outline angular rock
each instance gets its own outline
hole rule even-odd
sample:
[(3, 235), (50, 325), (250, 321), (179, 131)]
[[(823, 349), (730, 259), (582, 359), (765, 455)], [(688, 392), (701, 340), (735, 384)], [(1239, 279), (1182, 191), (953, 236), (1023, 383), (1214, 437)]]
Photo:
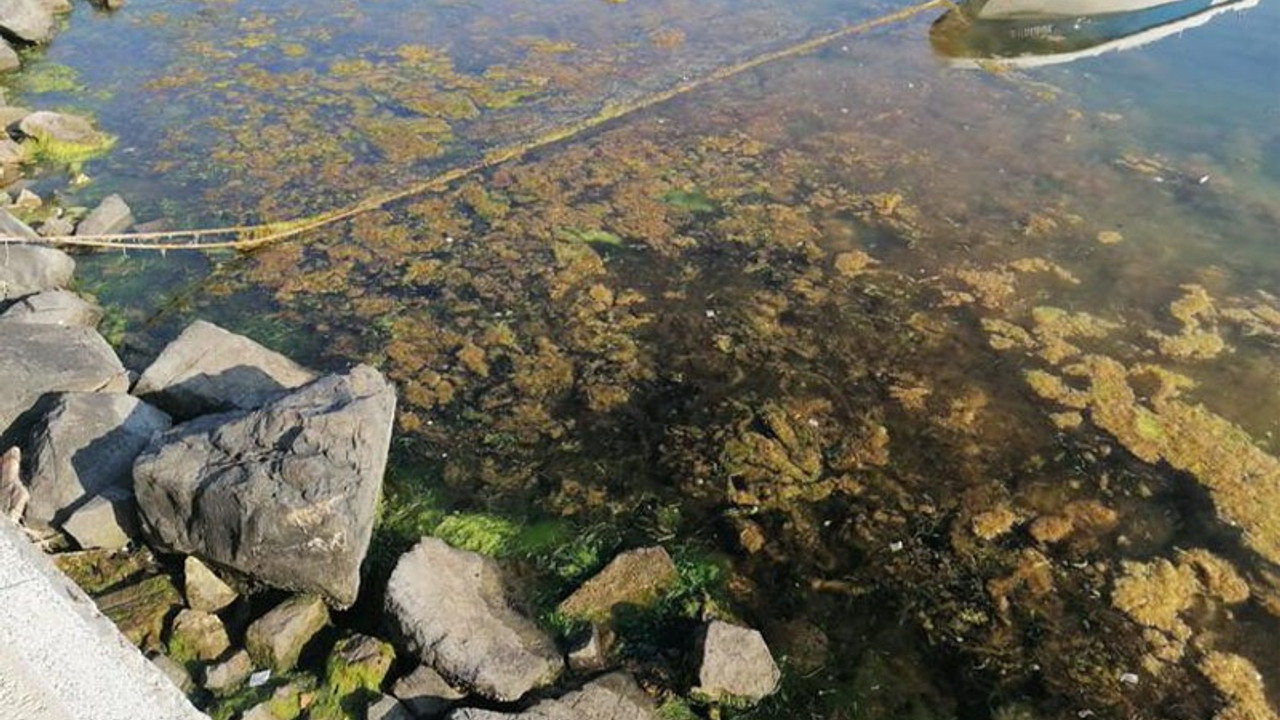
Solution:
[(781, 673), (759, 631), (713, 620), (706, 628), (702, 644), (699, 685), (694, 692), (713, 701), (730, 700), (757, 702), (777, 691)]
[(12, 305), (0, 315), (0, 323), (7, 322), (34, 324), (44, 324), (96, 328), (103, 315), (101, 308), (66, 290), (53, 290), (26, 296)]
[(82, 549), (100, 549), (116, 550), (124, 548), (133, 539), (139, 536), (137, 523), (136, 504), (130, 491), (112, 487), (103, 491), (75, 509), (62, 525), (62, 529), (73, 538)]
[(427, 720), (436, 720), (443, 717), (456, 702), (466, 697), (465, 693), (461, 692), (454, 688), (429, 666), (419, 665), (415, 670), (395, 682), (391, 689), (391, 694), (401, 702), (415, 717)]
[[(18, 130), (23, 134), (40, 142), (53, 142), (79, 146), (94, 147), (104, 145), (109, 142), (109, 138), (94, 127), (88, 119), (74, 115), (49, 111), (36, 111), (27, 115), (18, 122)], [(0, 0), (1, 4), (7, 0)]]
[[(184, 592), (188, 606), (193, 609), (211, 613), (220, 611), (236, 600), (239, 594), (197, 558), (189, 555), (184, 562)], [(266, 668), (268, 663), (259, 663)]]
[(258, 666), (268, 668), (277, 673), (283, 673), (293, 668), (306, 645), (329, 621), (329, 614), (323, 601), (315, 596), (299, 595), (285, 601), (268, 612), (249, 626), (245, 635), (246, 648)]
[(531, 690), (552, 683), (563, 670), (563, 660), (553, 641), (527, 619), (510, 608), (499, 568), (495, 561), (475, 553), (454, 549), (436, 538), (425, 538), (400, 558), (388, 584), (385, 604), (388, 615), (419, 659), (436, 670), (450, 682), (498, 701), (515, 701)]
[(153, 653), (147, 657), (174, 686), (184, 693), (190, 693), (194, 688), (194, 682), (187, 670), (177, 662), (163, 653)]
[(569, 668), (578, 674), (586, 674), (598, 672), (603, 670), (609, 665), (609, 659), (615, 640), (614, 632), (608, 625), (594, 624), (590, 627), (590, 632), (571, 648), (567, 656)]
[(631, 550), (618, 555), (602, 570), (586, 582), (559, 605), (559, 612), (567, 616), (586, 619), (598, 622), (608, 620), (614, 608), (620, 605), (646, 607), (652, 604), (678, 581), (676, 565), (663, 547), (654, 547)]
[(36, 210), (43, 206), (44, 202), (39, 196), (28, 188), (25, 187), (20, 189), (13, 201), (13, 207), (22, 210)]
[(59, 394), (37, 425), (30, 441), (28, 455), (30, 501), (25, 518), (27, 526), (40, 530), (61, 525), (82, 505), (109, 488), (116, 488), (131, 495), (133, 462), (155, 435), (169, 428), (172, 422), (163, 412), (131, 396), (120, 394), (77, 392)]
[(21, 477), (21, 450), (17, 447), (12, 447), (0, 457), (0, 515), (15, 523), (19, 523), (29, 501), (29, 493)]
[(21, 61), (16, 51), (4, 40), (0, 38), (0, 72), (10, 72), (21, 68)]
[(186, 662), (194, 660), (209, 661), (219, 658), (231, 647), (230, 640), (225, 627), (217, 615), (196, 610), (184, 609), (175, 616), (171, 625), (167, 644), (169, 655), (179, 662)]
[(348, 607), (357, 598), (361, 565), (368, 548), (390, 442), (395, 403), (394, 388), (374, 369), (360, 365), (347, 373), (328, 376), (280, 398), (258, 410), (197, 418), (156, 438), (134, 465), (134, 481), (145, 532), (154, 545), (170, 552), (195, 555), (285, 589), (320, 594), (337, 607)]
[(253, 668), (252, 662), (247, 652), (240, 650), (221, 663), (206, 667), (204, 673), (204, 687), (214, 693), (222, 694), (241, 686), (252, 672)]
[(43, 43), (52, 39), (56, 25), (54, 14), (41, 0), (0, 0), (0, 29), (22, 40), (33, 43)]
[[(6, 243), (0, 246), (0, 301), (13, 300), (36, 293), (65, 288), (71, 281), (75, 267), (75, 261), (65, 253), (52, 248), (38, 245)], [(0, 235), (33, 239), (39, 238), (36, 233), (5, 210), (0, 210)]]
[(414, 720), (416, 716), (400, 702), (393, 697), (385, 695), (379, 695), (368, 707), (366, 713), (367, 720)]
[(179, 337), (169, 344), (144, 372), (133, 389), (134, 394), (156, 404), (177, 417), (185, 419), (216, 412), (257, 409), (286, 390), (294, 389), (315, 380), (315, 373), (245, 337), (229, 332), (209, 322), (197, 321), (186, 328)]
[(85, 236), (106, 235), (124, 232), (134, 223), (134, 217), (130, 208), (118, 194), (113, 194), (108, 196), (77, 225), (74, 233), (78, 236)]
[(128, 384), (127, 374), (111, 347), (98, 335), (88, 328), (30, 324), (6, 324), (0, 344), (0, 393), (0, 433), (7, 432), (18, 417), (33, 407), (43, 395), (60, 392), (123, 392)]
[(65, 14), (72, 12), (72, 5), (71, 0), (37, 0), (51, 12), (55, 14)]
[(337, 696), (345, 697), (357, 692), (377, 692), (395, 660), (395, 651), (389, 643), (367, 635), (356, 634), (336, 642), (326, 663), (325, 685), (327, 690)]
[(121, 631), (133, 644), (148, 650), (159, 650), (167, 617), (177, 608), (181, 606), (181, 596), (167, 576), (158, 575), (112, 591), (94, 599), (100, 611), (114, 622)]
[(471, 708), (456, 710), (448, 716), (448, 720), (655, 720), (659, 717), (651, 700), (627, 673), (618, 672), (603, 676), (585, 685), (581, 690), (569, 693), (560, 698), (545, 700), (520, 713), (507, 713)]

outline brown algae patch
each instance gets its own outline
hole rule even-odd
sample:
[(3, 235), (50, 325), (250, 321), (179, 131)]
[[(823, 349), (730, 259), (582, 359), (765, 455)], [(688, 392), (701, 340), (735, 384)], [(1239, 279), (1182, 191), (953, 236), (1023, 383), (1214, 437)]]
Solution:
[(1243, 657), (1225, 652), (1210, 652), (1198, 664), (1199, 670), (1220, 693), (1224, 701), (1224, 707), (1214, 716), (1214, 720), (1275, 720), (1278, 716), (1269, 706), (1262, 676), (1255, 665)]

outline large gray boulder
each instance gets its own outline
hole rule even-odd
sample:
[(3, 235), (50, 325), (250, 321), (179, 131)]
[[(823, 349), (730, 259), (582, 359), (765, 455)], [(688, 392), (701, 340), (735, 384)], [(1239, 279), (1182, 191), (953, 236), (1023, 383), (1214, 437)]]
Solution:
[(720, 621), (712, 621), (706, 627), (702, 642), (702, 653), (698, 687), (693, 690), (695, 694), (714, 701), (758, 702), (777, 690), (781, 674), (764, 639), (758, 631)]
[(473, 708), (455, 710), (448, 716), (448, 720), (657, 720), (658, 716), (652, 701), (627, 673), (617, 672), (599, 678), (585, 685), (581, 690), (569, 693), (560, 698), (545, 700), (520, 713), (509, 713)]
[(108, 235), (123, 232), (134, 224), (134, 217), (130, 208), (118, 194), (112, 194), (103, 199), (99, 205), (94, 209), (76, 226), (75, 235), (82, 236)]
[[(12, 300), (36, 293), (65, 288), (71, 281), (75, 268), (75, 262), (70, 256), (53, 248), (36, 245), (6, 243), (0, 246), (0, 302)], [(6, 211), (0, 209), (0, 234), (36, 239), (36, 234)]]
[(678, 573), (674, 562), (666, 550), (658, 546), (631, 550), (620, 554), (598, 573), (587, 581), (558, 606), (558, 611), (565, 616), (599, 622), (608, 620), (617, 606), (640, 608), (651, 606), (678, 582)]
[(48, 42), (53, 37), (56, 25), (54, 13), (47, 4), (38, 0), (0, 0), (0, 28), (9, 34), (27, 42), (36, 43)]
[(25, 515), (26, 526), (43, 531), (63, 524), (82, 504), (110, 489), (120, 492), (111, 508), (100, 508), (98, 512), (113, 513), (117, 504), (131, 504), (133, 462), (154, 436), (171, 427), (170, 418), (159, 410), (129, 395), (86, 392), (75, 392), (58, 395), (36, 426), (28, 446), (27, 457), (29, 471), (28, 486), (31, 496)]
[(205, 416), (176, 427), (155, 439), (134, 465), (134, 483), (145, 533), (154, 546), (168, 552), (194, 555), (284, 589), (320, 594), (337, 607), (348, 607), (357, 598), (361, 564), (368, 549), (390, 442), (395, 405), (394, 387), (374, 369), (360, 365), (346, 373), (327, 376), (255, 410)]
[(196, 321), (186, 328), (179, 337), (170, 343), (143, 373), (133, 389), (133, 393), (157, 405), (179, 418), (186, 419), (215, 412), (256, 409), (287, 390), (297, 388), (314, 380), (316, 375), (293, 361), (251, 340), (204, 321)]
[(24, 297), (5, 310), (0, 316), (0, 323), (11, 322), (34, 324), (46, 324), (95, 328), (101, 319), (103, 313), (100, 307), (81, 298), (74, 293), (64, 290), (53, 290)]
[(111, 347), (95, 332), (87, 328), (32, 324), (6, 324), (0, 344), (0, 430), (4, 434), (21, 415), (31, 409), (43, 395), (59, 392), (95, 392), (122, 393), (129, 387), (127, 374)]
[(400, 558), (389, 580), (385, 602), (387, 613), (412, 652), (451, 683), (498, 701), (516, 701), (532, 689), (551, 684), (563, 670), (563, 659), (554, 642), (529, 620), (511, 609), (498, 564), (482, 555), (453, 548), (436, 538), (425, 538)]

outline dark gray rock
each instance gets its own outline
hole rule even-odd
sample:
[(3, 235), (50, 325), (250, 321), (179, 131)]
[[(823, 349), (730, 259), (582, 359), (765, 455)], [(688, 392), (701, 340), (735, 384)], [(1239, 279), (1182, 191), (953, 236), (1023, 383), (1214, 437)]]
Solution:
[(196, 321), (186, 328), (180, 336), (168, 345), (142, 375), (133, 389), (133, 394), (148, 400), (179, 418), (187, 419), (215, 412), (256, 409), (287, 390), (297, 388), (315, 379), (315, 373), (243, 336), (232, 333), (208, 322)]
[[(13, 300), (36, 293), (65, 288), (70, 282), (74, 273), (75, 263), (70, 256), (53, 248), (36, 245), (6, 243), (0, 246), (0, 301)], [(27, 226), (14, 218), (6, 210), (0, 210), (0, 235), (20, 236), (33, 239), (38, 236)]]
[(27, 42), (42, 43), (52, 39), (56, 25), (53, 11), (42, 0), (0, 0), (0, 28), (9, 34)]
[(75, 235), (84, 236), (106, 235), (125, 232), (134, 222), (134, 217), (129, 207), (118, 193), (108, 196), (95, 208), (76, 226)]
[(415, 670), (395, 682), (391, 689), (391, 693), (412, 712), (413, 716), (426, 720), (437, 720), (443, 717), (456, 702), (465, 698), (466, 694), (454, 688), (430, 666), (419, 665)]
[(43, 395), (60, 392), (124, 392), (128, 385), (127, 374), (111, 347), (96, 333), (87, 328), (15, 323), (4, 325), (3, 339), (0, 343), (0, 391), (0, 433), (7, 433), (18, 418), (32, 408)]
[(719, 621), (712, 621), (707, 626), (703, 637), (698, 687), (694, 689), (695, 694), (714, 701), (731, 700), (757, 702), (776, 691), (781, 674), (764, 639), (758, 631)]
[(334, 606), (347, 607), (357, 598), (360, 566), (368, 548), (389, 447), (395, 406), (394, 388), (374, 369), (362, 365), (346, 373), (327, 376), (277, 399), (258, 410), (206, 416), (178, 426), (157, 438), (134, 464), (134, 482), (145, 532), (153, 545), (165, 551), (194, 555), (280, 588), (323, 595)]
[(120, 490), (125, 497), (117, 496), (111, 508), (98, 508), (96, 518), (105, 519), (101, 513), (115, 512), (132, 495), (132, 463), (154, 436), (170, 427), (170, 417), (153, 407), (129, 395), (87, 392), (77, 392), (58, 395), (36, 426), (28, 447), (29, 489), (32, 496), (25, 515), (26, 526), (39, 530), (60, 526), (81, 506), (108, 489)]
[(0, 315), (0, 323), (11, 322), (34, 324), (46, 324), (95, 328), (102, 318), (102, 309), (69, 291), (63, 290), (53, 290), (26, 296), (12, 305)]
[(562, 673), (563, 659), (553, 641), (526, 618), (512, 610), (506, 596), (500, 568), (494, 561), (478, 554), (452, 548), (438, 539), (425, 538), (400, 558), (388, 584), (385, 609), (410, 648), (424, 664), (430, 665), (451, 683), (498, 701), (516, 701), (531, 690), (551, 683)]
[(139, 536), (135, 503), (132, 492), (119, 488), (109, 488), (76, 508), (62, 524), (62, 529), (83, 549), (101, 548), (111, 550), (121, 550), (133, 539)]
[(324, 603), (318, 596), (298, 595), (283, 602), (252, 623), (246, 631), (246, 648), (257, 665), (281, 673), (291, 670), (296, 664), (304, 648), (320, 630), (329, 623), (329, 613)]
[(617, 672), (599, 678), (585, 685), (581, 690), (569, 693), (560, 698), (545, 700), (522, 712), (508, 713), (472, 708), (455, 710), (448, 716), (448, 720), (657, 720), (658, 716), (651, 700), (627, 673)]

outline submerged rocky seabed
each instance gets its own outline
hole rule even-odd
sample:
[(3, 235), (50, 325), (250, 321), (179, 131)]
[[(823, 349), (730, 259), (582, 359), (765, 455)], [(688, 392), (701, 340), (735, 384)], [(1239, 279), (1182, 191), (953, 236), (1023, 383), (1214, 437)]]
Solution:
[[(624, 549), (662, 544), (671, 551), (679, 579), (653, 610), (613, 617), (617, 656), (673, 717), (978, 718), (1274, 718), (1280, 702), (1280, 411), (1280, 299), (1270, 292), (1279, 263), (1266, 249), (1280, 223), (1276, 180), (1229, 154), (1175, 152), (1133, 129), (1148, 122), (1018, 74), (941, 76), (910, 47), (910, 29), (771, 66), (460, 181), (448, 191), (407, 200), (289, 244), (217, 261), (160, 308), (127, 305), (125, 350), (146, 357), (194, 312), (320, 364), (372, 363), (399, 387), (397, 438), (361, 600), (338, 621), (365, 631), (396, 559), (425, 533), (499, 560), (516, 580), (512, 601), (565, 641), (582, 629), (556, 611), (559, 602)], [(394, 62), (431, 65), (431, 95), (369, 59), (319, 81), (323, 95), (384, 79), (386, 92), (418, 109), (412, 120), (359, 113), (351, 128), (399, 172), (445, 154), (440, 138), (495, 111), (537, 101), (530, 68), (497, 79), (456, 69), (439, 50), (400, 48)], [(209, 194), (266, 216), (315, 201), (297, 168), (318, 168), (321, 182), (381, 185), (376, 165), (356, 166), (324, 128), (285, 119), (254, 138), (239, 133), (217, 158), (236, 179)], [(754, 709), (721, 707), (690, 695), (690, 630), (712, 618), (759, 626), (783, 666), (783, 692)], [(165, 260), (97, 260), (100, 295), (121, 298)], [(553, 84), (576, 64), (573, 47), (525, 43)], [(248, 78), (264, 90), (297, 83), (253, 70)], [(269, 106), (247, 103), (241, 123), (256, 128)], [(582, 71), (576, 92), (593, 94), (604, 79)]]

